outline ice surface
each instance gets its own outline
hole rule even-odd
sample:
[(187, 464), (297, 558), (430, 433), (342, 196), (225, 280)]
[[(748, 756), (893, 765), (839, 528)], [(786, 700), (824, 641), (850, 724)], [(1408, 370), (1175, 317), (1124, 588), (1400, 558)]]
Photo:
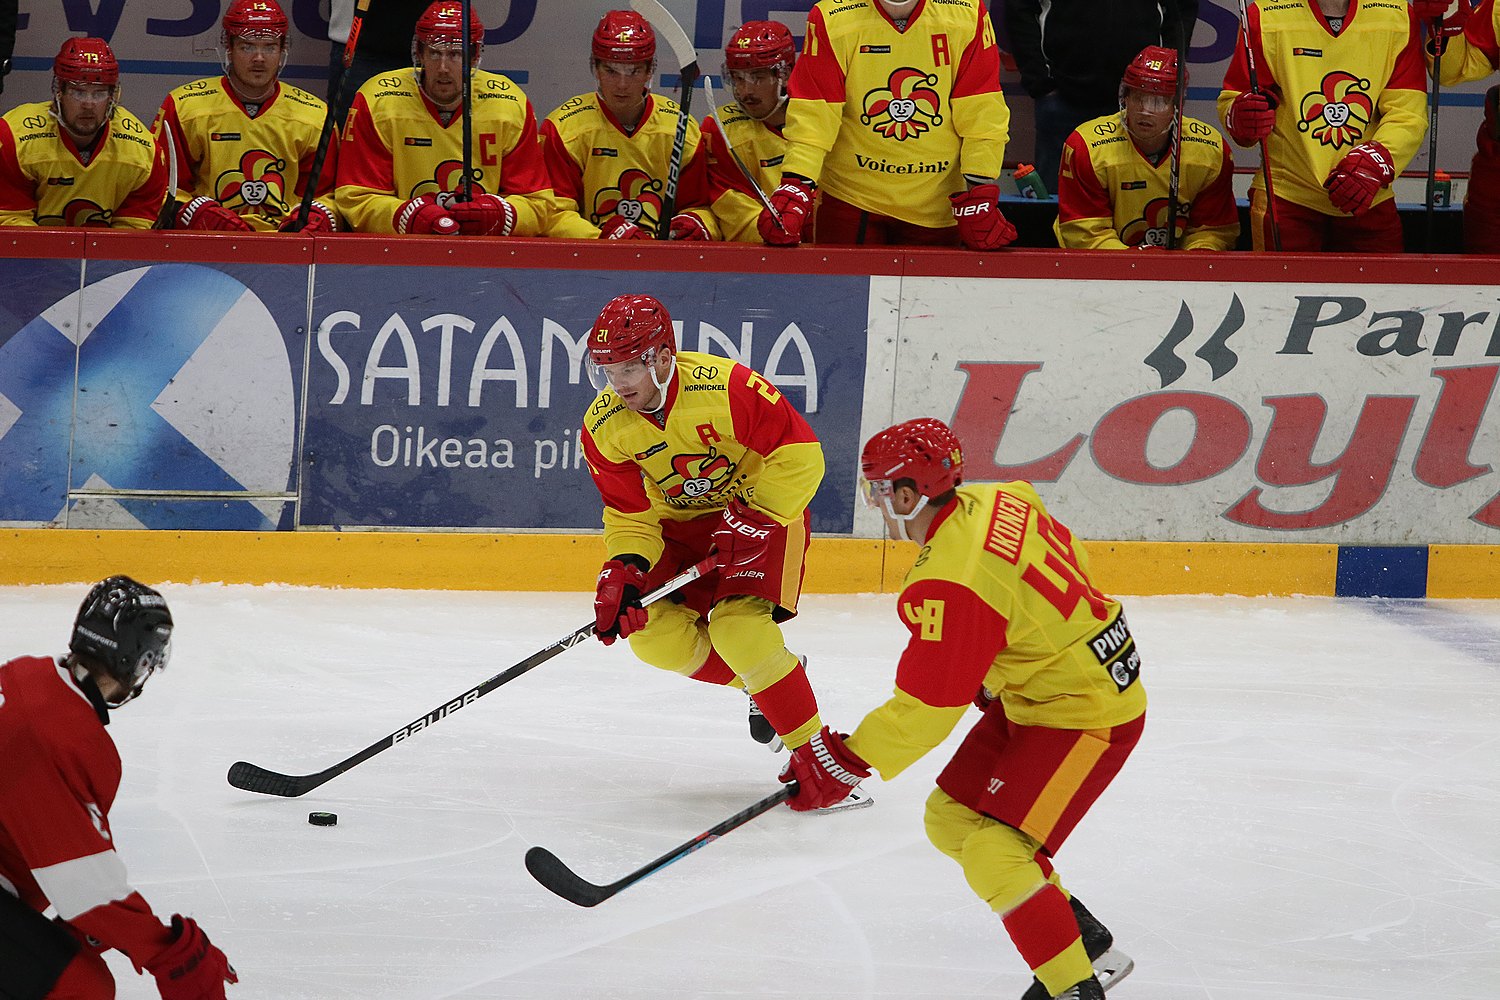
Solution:
[[(224, 774), (238, 758), (294, 774), (324, 769), (572, 630), (591, 615), (588, 596), (164, 586), (178, 623), (171, 666), (110, 725), (126, 764), (113, 830), (134, 882), (160, 912), (193, 914), (242, 973), (230, 1000), (479, 1000), (761, 998), (941, 1000), (1018, 997), (1030, 979), (996, 917), (971, 895), (956, 866), (925, 843), (921, 806), (947, 753), (938, 751), (892, 783), (870, 782), (875, 808), (816, 818), (776, 809), (590, 911), (545, 892), (522, 868), (524, 850), (541, 843), (592, 881), (613, 881), (772, 791), (781, 760), (747, 737), (744, 697), (641, 666), (623, 646), (581, 645), (298, 800), (263, 797), (229, 787)], [(1057, 857), (1062, 876), (1137, 960), (1137, 972), (1110, 995), (1118, 1000), (1392, 1000), (1413, 997), (1493, 998), (1500, 973), (1500, 605), (1493, 603), (1198, 598), (1128, 600), (1152, 706), (1137, 754)], [(888, 694), (901, 640), (891, 597), (808, 597), (788, 643), (805, 654), (828, 721), (845, 730)], [(0, 588), (4, 655), (60, 651), (83, 587)], [(154, 986), (115, 955), (121, 1000), (155, 998)], [(308, 825), (311, 810), (337, 812), (336, 828)]]

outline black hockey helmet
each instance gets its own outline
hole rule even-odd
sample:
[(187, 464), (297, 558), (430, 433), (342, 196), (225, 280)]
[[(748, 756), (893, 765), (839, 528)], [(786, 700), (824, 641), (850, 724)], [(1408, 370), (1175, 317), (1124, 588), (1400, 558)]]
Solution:
[(126, 688), (128, 693), (109, 705), (116, 708), (138, 695), (151, 674), (165, 666), (169, 656), (173, 621), (164, 599), (159, 592), (124, 575), (116, 575), (95, 584), (80, 606), (69, 645), (73, 655), (88, 658), (104, 666), (110, 676)]

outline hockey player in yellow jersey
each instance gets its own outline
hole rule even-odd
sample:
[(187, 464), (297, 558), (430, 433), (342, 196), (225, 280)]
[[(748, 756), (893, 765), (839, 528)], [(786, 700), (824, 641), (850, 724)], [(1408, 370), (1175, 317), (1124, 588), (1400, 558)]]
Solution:
[[(600, 391), (584, 418), (582, 444), (592, 477), (602, 497), (606, 559), (595, 588), (596, 635), (607, 645), (624, 636), (641, 661), (710, 684), (743, 686), (751, 695), (751, 733), (759, 742), (799, 747), (823, 726), (803, 662), (786, 648), (779, 623), (796, 615), (811, 524), (807, 507), (824, 475), (822, 448), (800, 411), (759, 373), (723, 357), (678, 350), (667, 308), (649, 295), (621, 295), (604, 306), (589, 335), (591, 375)], [(680, 598), (642, 607), (639, 597), (712, 553), (718, 566), (679, 592)]]
[(774, 21), (749, 21), (738, 29), (725, 47), (724, 79), (736, 99), (703, 122), (703, 140), (707, 152), (711, 208), (723, 240), (761, 243), (757, 225), (763, 206), (754, 186), (758, 185), (762, 194), (773, 191), (779, 183), (786, 142), (783, 132), (786, 118), (786, 85), (795, 61), (795, 42), (786, 26)]
[(1009, 113), (1001, 91), (999, 53), (984, 0), (820, 0), (808, 15), (802, 55), (790, 77), (783, 178), (759, 220), (760, 235), (768, 244), (790, 246), (802, 241), (816, 192), (822, 192), (811, 240), (820, 243), (962, 246), (979, 250), (995, 250), (1015, 240), (1016, 231), (999, 210), (997, 184), (1009, 135)]
[[(1417, 152), (1427, 127), (1425, 104), (1426, 82), (1418, 25), (1404, 0), (1285, 0), (1249, 7), (1216, 105), (1228, 135), (1238, 145), (1248, 147), (1264, 141), (1274, 203), (1268, 210), (1264, 173), (1258, 171), (1251, 187), (1250, 214), (1254, 250), (1274, 248), (1271, 224), (1274, 219), (1282, 251), (1402, 252), (1404, 243), (1391, 185)], [(1247, 44), (1253, 52), (1259, 93), (1250, 86)]]
[(375, 75), (359, 89), (345, 122), (337, 183), (338, 208), (351, 227), (359, 232), (483, 236), (538, 236), (548, 227), (552, 210), (552, 194), (538, 144), (535, 114), (521, 87), (504, 75), (478, 69), (483, 47), (483, 25), (471, 9), (470, 22), (473, 156), (471, 198), (463, 196), (463, 4), (456, 0), (436, 0), (417, 19), (412, 46), (413, 68)]
[[(278, 80), (289, 54), (288, 19), (276, 0), (232, 0), (222, 18), (220, 44), (224, 76), (193, 81), (170, 92), (159, 110), (153, 129), (164, 146), (163, 130), (169, 131), (178, 164), (177, 225), (190, 229), (242, 231), (291, 231), (298, 228), (297, 217), (327, 112), (323, 100)], [(306, 232), (326, 232), (338, 229), (333, 193), (337, 154), (336, 141), (328, 149), (305, 227)]]
[(926, 805), (925, 829), (934, 846), (959, 863), (970, 888), (998, 914), (1018, 951), (1037, 977), (1023, 999), (1101, 1000), (1104, 988), (1128, 974), (1134, 963), (1114, 948), (1112, 936), (1061, 884), (1050, 859), (1121, 768), (1142, 735), (1146, 705), (1138, 653), (1120, 604), (1093, 585), (1085, 547), (1046, 508), (1029, 482), (962, 485), (962, 446), (950, 428), (937, 419), (917, 418), (884, 430), (865, 443), (860, 462), (866, 501), (881, 511), (889, 534), (923, 547), (897, 601), (898, 615), (910, 634), (896, 670), (896, 691), (847, 737), (823, 728), (794, 753), (781, 779), (799, 782), (792, 809), (820, 808), (837, 802), (874, 769), (889, 781), (947, 738), (973, 701), (983, 714), (940, 774)]
[(21, 104), (0, 118), (0, 225), (56, 227), (79, 226), (145, 229), (153, 227), (167, 197), (167, 161), (144, 124), (119, 104), (119, 66), (107, 42), (97, 38), (68, 38), (53, 61), (52, 101)]
[[(572, 98), (548, 115), (541, 128), (547, 167), (559, 208), (549, 235), (568, 238), (645, 239), (657, 238), (680, 110), (675, 101), (650, 93), (650, 82), (655, 69), (656, 35), (648, 22), (633, 10), (606, 11), (592, 35), (590, 67), (597, 84), (596, 91)], [(688, 118), (674, 212), (667, 222), (671, 239), (694, 240), (718, 239), (717, 226), (709, 209), (707, 162), (697, 121)]]
[[(1120, 87), (1121, 111), (1086, 122), (1070, 135), (1063, 148), (1058, 189), (1058, 211), (1054, 231), (1061, 247), (1089, 249), (1163, 248), (1232, 250), (1239, 233), (1238, 213), (1232, 188), (1233, 160), (1223, 137), (1210, 125), (1184, 115), (1176, 162), (1172, 154), (1177, 78), (1177, 51), (1159, 46), (1148, 46), (1127, 65)], [(1177, 171), (1178, 210), (1173, 221), (1170, 207), (1173, 170)], [(1168, 240), (1169, 226), (1175, 220), (1176, 238)]]

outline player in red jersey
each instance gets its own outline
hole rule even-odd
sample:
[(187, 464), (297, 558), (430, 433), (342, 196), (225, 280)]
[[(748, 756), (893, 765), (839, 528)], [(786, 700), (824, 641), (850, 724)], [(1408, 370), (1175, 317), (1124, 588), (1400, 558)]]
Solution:
[[(238, 982), (234, 970), (193, 919), (176, 915), (165, 925), (127, 879), (124, 863), (116, 852), (109, 817), (121, 777), (121, 759), (106, 729), (110, 713), (138, 695), (152, 674), (167, 665), (173, 621), (159, 592), (122, 575), (95, 584), (84, 600), (75, 620), (68, 654), (60, 658), (25, 656), (0, 665), (0, 844), (0, 994), (11, 1000), (110, 1000), (115, 983), (100, 953), (113, 947), (155, 977), (162, 1000), (225, 1000), (225, 984)], [(42, 916), (49, 906), (58, 912), (55, 921)]]
[(910, 637), (896, 669), (896, 693), (846, 737), (824, 727), (794, 753), (781, 779), (798, 781), (793, 810), (835, 805), (874, 768), (888, 781), (945, 740), (974, 701), (984, 713), (939, 776), (926, 808), (926, 833), (936, 847), (959, 863), (972, 890), (998, 914), (1017, 949), (1037, 977), (1024, 999), (1102, 1000), (1103, 987), (1127, 975), (1134, 963), (1116, 951), (1110, 933), (1062, 888), (1050, 859), (1117, 773), (1141, 737), (1146, 707), (1138, 654), (1119, 602), (1101, 593), (1091, 580), (1086, 551), (1065, 526), (1050, 515), (1029, 482), (963, 485), (960, 441), (943, 422), (925, 417), (889, 427), (866, 442), (861, 459), (865, 497), (882, 512), (889, 534), (923, 547), (896, 603)]

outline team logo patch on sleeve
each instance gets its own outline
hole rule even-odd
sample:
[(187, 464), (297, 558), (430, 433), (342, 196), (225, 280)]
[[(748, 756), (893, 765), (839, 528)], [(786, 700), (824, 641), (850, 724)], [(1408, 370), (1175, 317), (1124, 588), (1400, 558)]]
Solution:
[(1089, 646), (1099, 663), (1108, 671), (1118, 690), (1122, 692), (1137, 680), (1140, 670), (1140, 658), (1123, 612), (1113, 623), (1089, 640)]

